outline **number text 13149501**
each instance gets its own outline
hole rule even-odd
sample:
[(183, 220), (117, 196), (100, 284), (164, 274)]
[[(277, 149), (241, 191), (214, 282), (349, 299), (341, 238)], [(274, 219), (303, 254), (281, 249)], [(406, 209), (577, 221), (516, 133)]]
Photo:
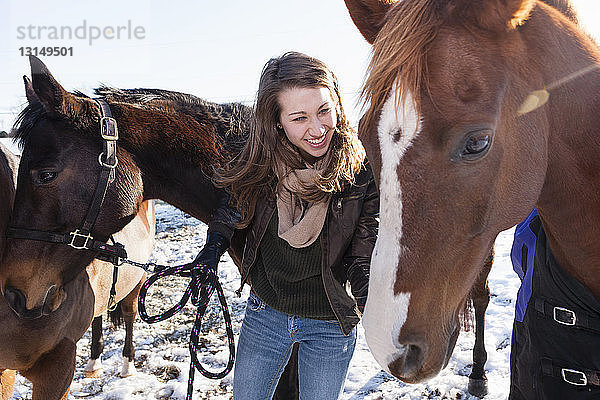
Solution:
[(51, 47), (52, 46), (39, 47), (20, 47), (19, 50), (21, 56), (31, 56), (29, 55), (38, 56), (73, 56), (73, 47), (61, 47), (57, 46)]

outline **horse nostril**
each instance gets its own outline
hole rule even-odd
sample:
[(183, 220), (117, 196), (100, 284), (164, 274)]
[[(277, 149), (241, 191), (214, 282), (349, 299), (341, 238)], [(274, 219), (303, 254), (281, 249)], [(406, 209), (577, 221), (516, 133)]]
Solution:
[(4, 296), (8, 304), (11, 308), (14, 311), (18, 314), (21, 314), (25, 309), (26, 299), (23, 293), (19, 290), (10, 286), (6, 286), (4, 292)]
[(389, 364), (390, 373), (408, 383), (415, 383), (421, 380), (420, 375), (428, 353), (428, 347), (426, 343), (419, 340), (416, 344), (414, 340), (413, 343), (404, 343), (405, 351), (395, 360)]
[(419, 370), (424, 360), (423, 353), (424, 353), (420, 346), (415, 344), (410, 344), (408, 347), (405, 358), (405, 370)]
[(49, 315), (52, 311), (52, 307), (51, 305), (53, 301), (52, 300), (57, 291), (56, 286), (52, 285), (48, 290), (42, 306), (42, 314), (45, 315)]

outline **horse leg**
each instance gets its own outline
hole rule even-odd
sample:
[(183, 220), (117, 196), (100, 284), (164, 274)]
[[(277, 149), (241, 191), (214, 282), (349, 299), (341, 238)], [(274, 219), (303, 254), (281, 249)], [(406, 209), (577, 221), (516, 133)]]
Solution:
[(66, 337), (49, 352), (41, 356), (31, 368), (20, 373), (33, 383), (33, 393), (32, 400), (66, 400), (74, 374), (76, 363), (76, 344)]
[(294, 400), (299, 398), (299, 389), (298, 366), (298, 345), (296, 342), (293, 346), (292, 353), (279, 381), (274, 394), (273, 400)]
[(98, 377), (102, 369), (102, 365), (100, 357), (104, 349), (104, 345), (102, 327), (102, 315), (94, 318), (92, 324), (92, 330), (90, 352), (90, 358), (84, 369), (84, 376), (87, 378)]
[(472, 289), (472, 299), (475, 312), (475, 342), (473, 352), (473, 364), (472, 371), (469, 377), (468, 390), (471, 395), (478, 397), (484, 397), (488, 392), (488, 387), (487, 378), (485, 374), (485, 364), (487, 360), (487, 353), (485, 349), (484, 337), (485, 323), (485, 315), (490, 299), (490, 291), (487, 278), (491, 269), (494, 257), (493, 247), (484, 264), (484, 268), (480, 274)]
[(15, 380), (16, 370), (0, 370), (0, 400), (8, 400), (12, 397), (14, 384)]
[(139, 291), (146, 279), (146, 275), (145, 272), (137, 285), (133, 289), (121, 302), (123, 317), (125, 324), (126, 334), (122, 353), (123, 357), (123, 367), (120, 376), (124, 377), (132, 375), (136, 372), (134, 363), (135, 351), (133, 344), (133, 324), (138, 311), (137, 308)]

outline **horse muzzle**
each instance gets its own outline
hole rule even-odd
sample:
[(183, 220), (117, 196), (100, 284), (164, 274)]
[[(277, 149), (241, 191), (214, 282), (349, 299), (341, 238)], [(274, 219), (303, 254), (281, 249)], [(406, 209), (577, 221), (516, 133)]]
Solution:
[(402, 353), (397, 353), (395, 359), (388, 364), (388, 369), (391, 374), (404, 382), (412, 384), (421, 382), (437, 375), (442, 369), (446, 367), (453, 352), (460, 331), (459, 327), (455, 327), (445, 344), (441, 348), (439, 352), (433, 351), (429, 343), (423, 338), (413, 335), (400, 341), (401, 346), (405, 349)]
[(429, 353), (429, 347), (426, 341), (415, 337), (408, 340), (403, 340), (400, 344), (404, 351), (395, 355), (395, 359), (388, 364), (388, 369), (391, 374), (405, 382), (410, 383), (417, 383), (427, 378), (427, 376), (423, 377), (422, 370)]

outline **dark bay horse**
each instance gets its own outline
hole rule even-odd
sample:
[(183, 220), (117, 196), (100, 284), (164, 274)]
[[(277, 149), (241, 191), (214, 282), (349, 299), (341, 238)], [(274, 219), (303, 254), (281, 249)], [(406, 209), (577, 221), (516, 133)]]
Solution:
[(458, 315), (498, 233), (519, 223), (537, 206), (550, 248), (559, 264), (600, 301), (600, 174), (600, 135), (600, 52), (597, 45), (577, 26), (567, 1), (505, 0), (413, 0), (407, 1), (345, 0), (353, 20), (366, 39), (373, 44), (373, 55), (363, 93), (368, 107), (359, 129), (379, 186), (381, 198), (381, 224), (372, 262), (369, 295), (363, 320), (367, 342), (377, 361), (388, 371), (405, 382), (418, 382), (436, 375), (447, 363), (459, 332)]
[[(102, 88), (97, 93), (105, 97), (118, 124), (119, 135), (115, 183), (110, 184), (96, 223), (94, 234), (105, 239), (125, 226), (138, 212), (143, 200), (162, 199), (205, 223), (209, 222), (219, 197), (211, 180), (213, 168), (237, 154), (246, 141), (251, 114), (251, 108), (236, 103), (219, 105), (189, 95), (155, 89), (139, 89), (125, 90)], [(102, 150), (99, 121), (101, 112), (93, 100), (79, 93), (73, 94), (65, 91), (39, 59), (31, 56), (32, 80), (24, 78), (29, 106), (22, 112), (17, 125), (17, 136), (23, 148), (11, 225), (39, 230), (67, 232), (79, 226), (93, 195), (99, 170), (98, 156)], [(95, 256), (94, 252), (73, 249), (68, 246), (10, 238), (7, 244), (0, 270), (0, 289), (4, 291), (8, 287), (21, 293), (23, 301), (13, 306), (25, 314), (41, 308), (50, 309), (49, 318), (55, 318), (75, 296), (65, 295), (69, 286), (78, 283), (76, 279)], [(275, 393), (282, 399), (296, 398), (297, 381), (295, 370), (289, 368)], [(237, 231), (228, 253), (239, 266), (244, 242), (244, 231)], [(36, 272), (43, 267), (43, 275)]]
[[(0, 399), (5, 400), (11, 398), (16, 369), (33, 383), (34, 399), (53, 399), (66, 398), (65, 388), (68, 388), (73, 377), (76, 343), (87, 330), (93, 317), (96, 328), (92, 333), (91, 357), (86, 370), (98, 372), (98, 360), (102, 350), (101, 315), (107, 308), (113, 273), (112, 265), (95, 259), (67, 288), (66, 292), (71, 295), (58, 310), (50, 315), (33, 320), (20, 319), (8, 305), (4, 297), (0, 297)], [(126, 326), (126, 335), (123, 353), (125, 359), (121, 375), (133, 374), (133, 351), (132, 338), (133, 320), (136, 314), (137, 296), (141, 284), (145, 279), (143, 270), (125, 265), (120, 271), (116, 287), (116, 297)], [(115, 234), (116, 238), (130, 247), (132, 258), (144, 263), (149, 257), (153, 246), (155, 227), (152, 201), (141, 206), (139, 214), (121, 231)], [(4, 247), (5, 231), (9, 220), (14, 196), (14, 190), (19, 159), (0, 143), (0, 252)]]
[[(33, 399), (65, 399), (75, 371), (76, 343), (88, 329), (93, 321), (90, 359), (85, 369), (86, 375), (97, 374), (101, 366), (99, 360), (102, 350), (101, 314), (107, 310), (108, 300), (112, 277), (112, 265), (95, 259), (83, 272), (65, 286), (66, 299), (57, 310), (49, 315), (34, 319), (20, 319), (7, 303), (4, 297), (0, 297), (0, 371), (7, 369), (12, 371), (1, 374), (3, 379), (7, 373), (13, 376), (11, 380), (1, 380), (0, 392), (7, 400), (11, 396), (15, 369), (33, 383)], [(144, 272), (132, 267), (124, 267), (119, 273), (116, 298), (122, 311), (126, 332), (123, 351), (123, 366), (120, 373), (122, 377), (134, 374), (133, 322), (137, 312), (137, 295), (145, 277)], [(131, 248), (133, 257), (141, 262), (149, 258), (154, 238), (154, 220), (142, 211), (121, 231), (116, 234), (120, 240)]]

